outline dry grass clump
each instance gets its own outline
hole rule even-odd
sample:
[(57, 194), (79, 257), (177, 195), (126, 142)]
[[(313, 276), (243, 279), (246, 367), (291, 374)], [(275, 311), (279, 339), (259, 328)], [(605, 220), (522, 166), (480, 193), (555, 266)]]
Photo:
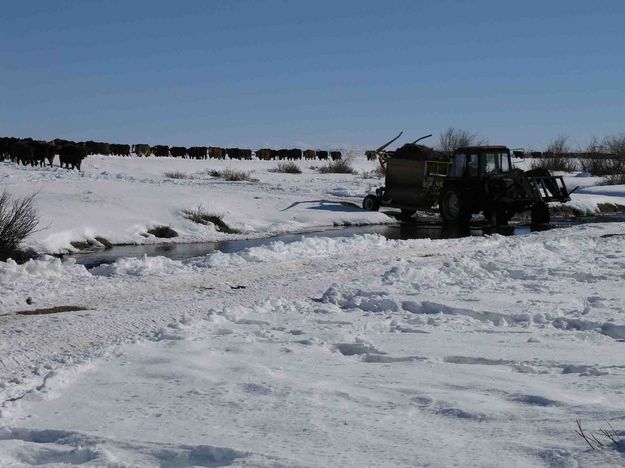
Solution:
[(217, 231), (229, 234), (236, 234), (240, 232), (236, 229), (232, 228), (223, 221), (223, 215), (209, 212), (201, 205), (193, 209), (183, 210), (183, 215), (188, 219), (196, 223), (206, 225), (213, 224)]
[(223, 179), (227, 181), (242, 181), (257, 182), (259, 179), (252, 178), (249, 172), (238, 170), (230, 169), (218, 170), (212, 169), (214, 170), (208, 170), (206, 173), (212, 177), (219, 178)]
[(172, 179), (193, 179), (193, 176), (181, 171), (167, 171), (163, 173), (164, 177)]
[(332, 161), (323, 166), (318, 167), (318, 171), (323, 174), (331, 173), (346, 174), (355, 174), (355, 171), (348, 160), (339, 159), (339, 160)]
[(384, 168), (380, 165), (377, 165), (373, 170), (369, 171), (363, 171), (361, 175), (362, 175), (362, 178), (366, 179), (381, 178), (385, 177), (385, 172)]
[(275, 168), (269, 169), (269, 172), (284, 173), (297, 174), (301, 174), (302, 172), (298, 165), (294, 162), (285, 162), (279, 163)]

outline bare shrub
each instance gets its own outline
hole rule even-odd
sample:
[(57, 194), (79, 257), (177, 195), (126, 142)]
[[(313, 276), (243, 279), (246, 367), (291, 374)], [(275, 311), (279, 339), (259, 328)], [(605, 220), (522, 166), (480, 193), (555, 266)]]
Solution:
[(302, 172), (298, 165), (294, 162), (284, 162), (279, 164), (274, 168), (268, 170), (270, 171), (268, 172), (297, 174), (301, 174)]
[(472, 133), (465, 130), (448, 127), (439, 137), (439, 150), (445, 153), (452, 153), (458, 148), (468, 146), (478, 146), (486, 144), (486, 139), (482, 138), (476, 133)]
[(539, 168), (548, 170), (549, 171), (574, 172), (578, 170), (578, 167), (576, 159), (569, 157), (552, 157), (537, 159), (533, 160), (531, 164), (531, 169), (535, 169)]
[(207, 172), (211, 177), (219, 178), (223, 179), (227, 181), (242, 181), (257, 182), (259, 179), (252, 178), (249, 172), (242, 171), (238, 170), (229, 169), (225, 169), (221, 171), (212, 169)]
[(594, 176), (610, 176), (622, 174), (625, 172), (625, 160), (621, 159), (613, 158), (606, 156), (596, 157), (589, 159), (582, 159), (580, 163), (582, 170)]
[(600, 141), (600, 140), (594, 136), (586, 147), (585, 152), (588, 157), (581, 160), (581, 169), (594, 176), (609, 176), (613, 180), (619, 180), (618, 175), (625, 173), (625, 134), (615, 136), (607, 137)]
[(551, 141), (547, 147), (545, 152), (552, 155), (556, 157), (563, 155), (570, 152), (570, 149), (567, 143), (568, 137), (563, 135), (559, 135)]
[(619, 135), (606, 138), (604, 144), (606, 150), (610, 155), (625, 157), (625, 133)]
[(232, 228), (223, 221), (223, 215), (209, 212), (201, 205), (200, 205), (194, 209), (183, 210), (183, 215), (188, 219), (196, 223), (204, 225), (213, 224), (216, 230), (224, 233), (233, 234), (239, 233), (239, 231)]
[(594, 434), (585, 430), (582, 426), (581, 420), (576, 420), (577, 429), (575, 429), (576, 434), (580, 436), (592, 450), (606, 449), (611, 448), (625, 453), (625, 440), (621, 439), (620, 435), (614, 429), (610, 423), (606, 421), (607, 428), (601, 428)]
[(164, 174), (162, 175), (167, 178), (174, 179), (191, 179), (194, 177), (191, 175), (189, 175), (184, 172), (180, 171), (170, 171), (162, 173)]
[(323, 166), (318, 167), (318, 171), (323, 174), (331, 173), (348, 174), (355, 174), (355, 171), (351, 165), (349, 159), (341, 159), (332, 161)]
[(0, 196), (0, 258), (5, 258), (12, 253), (17, 250), (21, 242), (28, 236), (34, 232), (38, 224), (39, 220), (38, 212), (35, 206), (34, 202), (36, 194), (21, 198), (14, 198), (5, 189)]
[(535, 160), (532, 164), (532, 169), (541, 168), (551, 171), (572, 172), (579, 170), (577, 159), (570, 155), (571, 150), (567, 143), (568, 137), (563, 135), (559, 135), (550, 142), (545, 150), (541, 159)]
[(602, 143), (596, 136), (592, 136), (584, 151), (587, 155), (595, 156), (605, 154), (605, 141)]

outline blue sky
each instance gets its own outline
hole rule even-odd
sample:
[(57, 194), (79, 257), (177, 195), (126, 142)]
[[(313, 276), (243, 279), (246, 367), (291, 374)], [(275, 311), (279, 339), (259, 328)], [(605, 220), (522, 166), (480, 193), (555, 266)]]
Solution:
[(605, 1), (367, 1), (59, 1), (5, 2), (0, 20), (0, 134), (47, 139), (58, 137), (81, 140), (90, 139), (117, 142), (186, 145), (331, 147), (346, 144), (373, 148), (403, 130), (408, 137), (440, 132), (450, 125), (480, 133), (492, 143), (540, 148), (556, 135), (569, 135), (573, 144), (583, 144), (591, 137), (625, 132), (625, 1)]

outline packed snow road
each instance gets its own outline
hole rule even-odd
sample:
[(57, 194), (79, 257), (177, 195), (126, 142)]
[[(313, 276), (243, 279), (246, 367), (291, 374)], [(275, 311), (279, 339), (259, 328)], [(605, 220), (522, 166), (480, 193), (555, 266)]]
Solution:
[[(184, 261), (162, 258), (126, 259), (88, 271), (82, 266), (50, 258), (19, 266), (10, 262), (0, 267), (3, 315), (0, 319), (0, 466), (55, 464), (106, 466), (612, 466), (625, 462), (622, 453), (609, 447), (593, 452), (574, 432), (576, 418), (593, 431), (610, 424), (620, 431), (625, 423), (625, 342), (625, 223), (580, 226), (524, 236), (401, 241), (370, 235), (347, 238), (312, 238), (288, 244), (278, 243), (231, 254), (218, 253)], [(19, 310), (78, 304), (88, 310), (44, 315), (18, 315)]]

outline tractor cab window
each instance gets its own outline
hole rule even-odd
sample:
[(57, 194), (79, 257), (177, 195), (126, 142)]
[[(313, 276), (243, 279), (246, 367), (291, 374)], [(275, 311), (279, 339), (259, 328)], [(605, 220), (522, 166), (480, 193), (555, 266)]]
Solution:
[(497, 172), (497, 155), (494, 153), (483, 153), (481, 160), (481, 174), (486, 175), (484, 174), (489, 174)]
[(510, 165), (509, 154), (507, 153), (500, 153), (500, 169), (502, 173), (506, 173), (510, 172), (511, 168)]
[(462, 177), (466, 164), (466, 158), (465, 154), (459, 153), (454, 155), (454, 159), (450, 171), (449, 175), (452, 177)]
[(474, 177), (478, 176), (478, 154), (470, 154), (468, 158), (467, 172), (469, 177)]

